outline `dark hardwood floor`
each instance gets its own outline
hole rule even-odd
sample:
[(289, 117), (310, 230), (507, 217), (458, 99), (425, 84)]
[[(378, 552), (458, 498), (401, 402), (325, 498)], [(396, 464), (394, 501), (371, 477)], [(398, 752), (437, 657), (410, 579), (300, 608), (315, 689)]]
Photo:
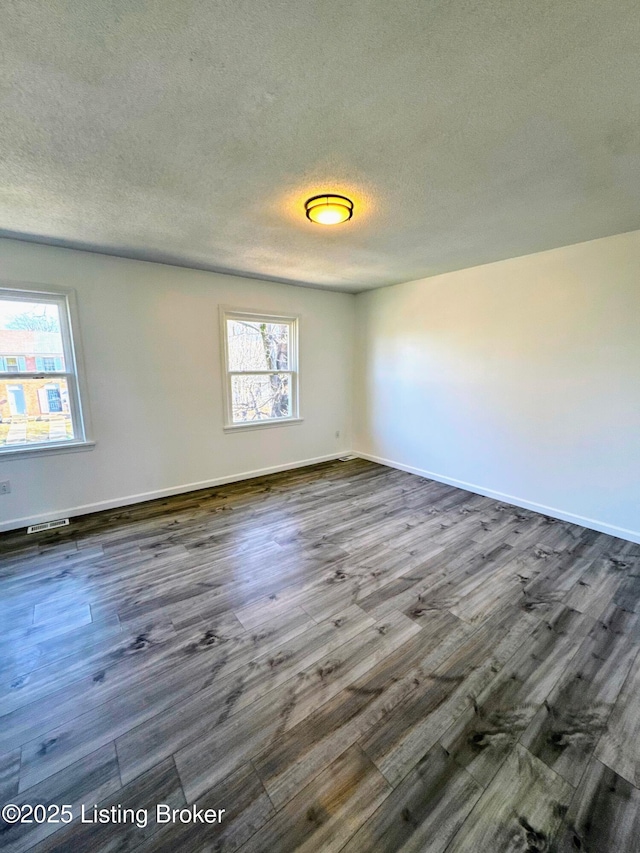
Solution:
[[(81, 518), (51, 535), (0, 535), (0, 802), (73, 806), (71, 824), (0, 822), (0, 848), (9, 851), (249, 851), (486, 853), (552, 851), (560, 853), (639, 853), (640, 834), (640, 546), (362, 460), (326, 464)], [(157, 803), (225, 810), (220, 824), (155, 823)], [(91, 814), (93, 807), (149, 810), (148, 822), (81, 823), (80, 804)]]

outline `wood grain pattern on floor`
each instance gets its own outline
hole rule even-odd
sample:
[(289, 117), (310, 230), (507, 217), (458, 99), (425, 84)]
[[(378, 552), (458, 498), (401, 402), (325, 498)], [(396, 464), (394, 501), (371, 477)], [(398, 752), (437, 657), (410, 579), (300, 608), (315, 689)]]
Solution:
[[(28, 537), (21, 531), (0, 535), (0, 792), (3, 802), (73, 804), (72, 824), (0, 824), (0, 847), (12, 853), (66, 851), (242, 851), (350, 853), (477, 853), (528, 850), (637, 853), (640, 844), (640, 546), (409, 474), (357, 459), (332, 462), (75, 519), (68, 528)], [(148, 824), (82, 824), (78, 818), (80, 805), (148, 810)], [(226, 810), (220, 824), (156, 823), (155, 804)]]

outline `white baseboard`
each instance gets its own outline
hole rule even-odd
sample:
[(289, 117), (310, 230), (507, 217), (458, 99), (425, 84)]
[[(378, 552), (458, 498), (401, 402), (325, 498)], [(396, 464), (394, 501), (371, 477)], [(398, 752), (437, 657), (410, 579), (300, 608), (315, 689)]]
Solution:
[(397, 469), (460, 488), (478, 494), (492, 498), (523, 508), (532, 510), (557, 519), (577, 524), (590, 529), (640, 544), (640, 532), (616, 526), (559, 509), (503, 493), (422, 469), (369, 454), (353, 450), (355, 456), (389, 467)]
[(73, 507), (61, 508), (38, 514), (0, 522), (0, 532), (17, 529), (57, 518), (77, 516), (131, 505), (151, 500), (217, 486), (334, 460), (350, 455), (450, 485), (527, 509), (640, 544), (640, 532), (619, 527), (517, 497), (384, 458), (358, 451), (341, 452), (216, 478), (107, 500)]
[(244, 480), (334, 460), (345, 455), (345, 451), (304, 460), (244, 472), (203, 481), (195, 482), (133, 495), (124, 496), (94, 503), (72, 507), (56, 508), (43, 513), (0, 522), (0, 531), (8, 531), (51, 520), (64, 517), (72, 518), (76, 516), (123, 507), (143, 502)]

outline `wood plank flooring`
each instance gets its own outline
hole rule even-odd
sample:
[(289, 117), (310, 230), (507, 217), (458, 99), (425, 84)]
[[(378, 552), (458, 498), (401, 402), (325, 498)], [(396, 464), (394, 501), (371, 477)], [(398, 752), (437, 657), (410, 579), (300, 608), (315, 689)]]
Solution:
[[(0, 824), (2, 851), (198, 851), (364, 853), (638, 852), (640, 842), (640, 546), (415, 476), (356, 459), (330, 463), (76, 519), (68, 528), (29, 537), (20, 532), (0, 535), (0, 798), (3, 804), (70, 804), (75, 817), (70, 824)], [(156, 804), (226, 810), (219, 824), (155, 822)], [(147, 822), (81, 823), (79, 807), (118, 807), (149, 813)]]

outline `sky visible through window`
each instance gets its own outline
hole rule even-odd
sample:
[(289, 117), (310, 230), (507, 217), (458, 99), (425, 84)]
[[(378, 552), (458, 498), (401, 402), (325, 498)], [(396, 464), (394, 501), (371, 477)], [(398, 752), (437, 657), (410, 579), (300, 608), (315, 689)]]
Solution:
[(0, 300), (0, 329), (25, 328), (31, 327), (45, 331), (59, 331), (59, 310), (57, 305), (48, 303), (40, 303), (20, 301)]

